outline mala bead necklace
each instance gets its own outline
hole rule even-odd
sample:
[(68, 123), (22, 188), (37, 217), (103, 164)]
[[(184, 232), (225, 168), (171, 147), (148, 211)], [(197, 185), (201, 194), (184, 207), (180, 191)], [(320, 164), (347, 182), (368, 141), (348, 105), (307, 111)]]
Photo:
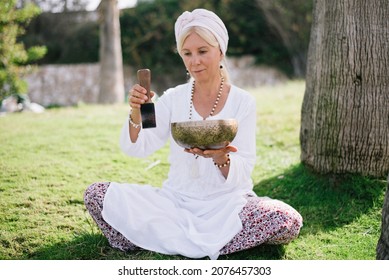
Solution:
[[(204, 120), (209, 117), (213, 115), (218, 104), (220, 100), (223, 88), (224, 82), (224, 78), (222, 75), (221, 80), (221, 82), (217, 97), (215, 101), (211, 111), (208, 117), (203, 118)], [(190, 109), (189, 112), (189, 120), (192, 120), (193, 101), (195, 86), (195, 81), (193, 81), (191, 91)]]
[[(203, 118), (204, 120), (209, 117), (213, 115), (215, 111), (220, 100), (223, 88), (224, 82), (224, 78), (225, 77), (221, 76), (221, 82), (217, 97), (215, 101), (211, 111), (208, 117)], [(191, 91), (190, 109), (189, 112), (189, 120), (192, 120), (193, 102), (194, 93), (195, 85), (195, 81), (193, 81)], [(214, 165), (220, 168), (228, 166), (230, 163), (230, 159), (228, 154), (226, 163), (222, 164), (218, 164), (214, 162)], [(195, 154), (195, 159), (196, 159), (200, 156), (196, 155)]]

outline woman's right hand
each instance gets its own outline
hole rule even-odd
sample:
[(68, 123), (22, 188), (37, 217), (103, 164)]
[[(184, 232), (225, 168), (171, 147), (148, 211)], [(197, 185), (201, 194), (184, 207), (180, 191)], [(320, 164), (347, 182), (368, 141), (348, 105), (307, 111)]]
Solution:
[[(139, 84), (135, 84), (131, 89), (129, 93), (129, 96), (128, 101), (131, 108), (130, 118), (133, 124), (136, 124), (134, 125), (129, 125), (129, 133), (131, 142), (134, 143), (137, 141), (139, 130), (140, 132), (141, 116), (140, 109), (142, 104), (149, 100), (148, 99), (147, 95), (147, 91), (143, 86), (142, 88)], [(150, 91), (150, 97), (152, 98), (154, 96), (154, 92)]]
[[(129, 104), (132, 109), (140, 109), (141, 105), (148, 101), (147, 92), (147, 90), (143, 87), (138, 84), (135, 84), (132, 88), (129, 93)], [(154, 96), (154, 92), (152, 91), (150, 92), (151, 98)]]

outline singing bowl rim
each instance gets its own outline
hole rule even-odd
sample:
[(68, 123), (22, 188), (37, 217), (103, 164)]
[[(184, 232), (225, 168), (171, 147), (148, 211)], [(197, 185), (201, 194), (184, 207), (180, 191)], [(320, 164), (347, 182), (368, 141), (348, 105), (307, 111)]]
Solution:
[(177, 122), (172, 122), (171, 125), (186, 125), (191, 124), (198, 125), (206, 123), (227, 123), (232, 122), (236, 124), (237, 125), (238, 123), (236, 119), (232, 118), (227, 118), (229, 119), (223, 119), (201, 120), (193, 120)]

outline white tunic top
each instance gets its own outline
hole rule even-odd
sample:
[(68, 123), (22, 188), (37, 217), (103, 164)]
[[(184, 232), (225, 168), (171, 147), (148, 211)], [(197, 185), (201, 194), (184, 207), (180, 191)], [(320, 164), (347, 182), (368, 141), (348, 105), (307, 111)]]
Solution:
[[(238, 151), (230, 154), (231, 163), (227, 179), (223, 177), (218, 167), (214, 165), (212, 159), (200, 157), (196, 159), (193, 155), (185, 152), (183, 148), (176, 144), (171, 135), (170, 126), (171, 122), (188, 121), (191, 95), (191, 84), (187, 83), (168, 90), (155, 104), (157, 127), (140, 130), (136, 144), (129, 140), (128, 121), (123, 125), (120, 142), (123, 152), (130, 156), (139, 157), (146, 157), (165, 145), (166, 141), (170, 138), (169, 173), (161, 188), (145, 185), (112, 183), (105, 196), (102, 215), (105, 220), (134, 244), (145, 249), (166, 254), (178, 254), (192, 258), (201, 258), (206, 256), (217, 260), (220, 251), (242, 228), (241, 221), (238, 215), (246, 203), (245, 194), (254, 194), (251, 173), (255, 165), (256, 153), (255, 129), (256, 125), (256, 108), (255, 99), (247, 92), (235, 86), (231, 87), (228, 98), (222, 111), (207, 119), (224, 119), (233, 118), (238, 121), (238, 132), (231, 145), (237, 146)], [(192, 120), (202, 120), (201, 116), (193, 108)]]

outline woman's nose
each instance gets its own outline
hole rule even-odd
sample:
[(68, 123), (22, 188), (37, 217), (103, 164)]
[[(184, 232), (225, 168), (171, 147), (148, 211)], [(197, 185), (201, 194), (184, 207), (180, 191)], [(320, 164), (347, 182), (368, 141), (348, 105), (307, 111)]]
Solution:
[(193, 55), (191, 61), (192, 65), (196, 65), (200, 64), (200, 57), (197, 55)]

